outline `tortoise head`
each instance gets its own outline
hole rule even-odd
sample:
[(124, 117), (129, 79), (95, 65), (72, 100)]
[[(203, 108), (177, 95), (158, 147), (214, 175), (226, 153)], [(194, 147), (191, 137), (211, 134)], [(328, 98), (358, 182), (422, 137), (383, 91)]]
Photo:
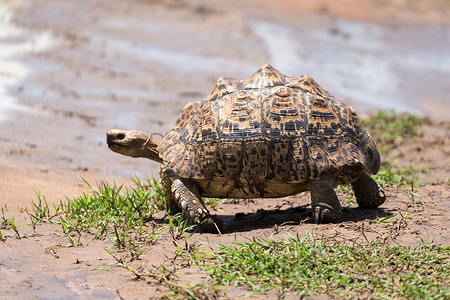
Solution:
[(161, 141), (152, 135), (148, 133), (136, 130), (128, 130), (114, 129), (107, 132), (107, 143), (109, 148), (113, 151), (127, 156), (134, 157), (142, 157), (151, 159), (158, 162), (163, 162), (159, 155), (158, 147)]
[(379, 170), (381, 163), (381, 158), (377, 146), (375, 142), (368, 132), (364, 129), (361, 135), (360, 139), (362, 143), (361, 146), (361, 153), (363, 153), (364, 159), (363, 163), (367, 169), (370, 174), (375, 175)]
[(371, 174), (375, 174), (379, 172), (381, 161), (380, 154), (376, 146), (375, 142), (371, 143), (366, 143), (365, 145), (367, 156), (367, 167)]

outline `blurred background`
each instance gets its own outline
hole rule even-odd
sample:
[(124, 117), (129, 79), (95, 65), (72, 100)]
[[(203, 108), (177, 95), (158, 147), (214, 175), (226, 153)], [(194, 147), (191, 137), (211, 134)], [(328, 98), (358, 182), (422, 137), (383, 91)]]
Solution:
[(0, 0), (0, 190), (3, 200), (30, 194), (34, 189), (49, 193), (59, 200), (82, 186), (81, 179), (125, 181), (131, 177), (158, 176), (158, 164), (142, 159), (133, 159), (112, 153), (105, 144), (105, 132), (113, 128), (137, 129), (164, 134), (172, 127), (179, 112), (186, 103), (201, 99), (207, 95), (221, 76), (243, 79), (268, 62), (287, 76), (308, 74), (338, 98), (353, 106), (360, 115), (375, 114), (378, 109), (393, 109), (397, 112), (409, 112), (439, 120), (450, 120), (450, 0), (303, 0), (235, 0), (231, 1), (159, 0), (89, 0), (71, 1), (49, 0)]

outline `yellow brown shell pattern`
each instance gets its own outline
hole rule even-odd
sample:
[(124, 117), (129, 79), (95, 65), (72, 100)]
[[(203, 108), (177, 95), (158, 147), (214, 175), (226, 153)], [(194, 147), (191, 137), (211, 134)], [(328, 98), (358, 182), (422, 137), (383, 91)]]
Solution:
[(361, 167), (372, 173), (377, 173), (380, 162), (379, 154), (374, 141), (367, 132), (353, 109), (335, 98), (330, 93), (323, 89), (308, 75), (291, 77), (287, 77), (269, 65), (264, 65), (247, 79), (240, 81), (228, 78), (220, 78), (214, 89), (204, 100), (191, 103), (184, 107), (173, 129), (166, 135), (159, 148), (161, 156), (169, 167), (182, 177), (204, 182), (202, 186), (206, 186), (205, 182), (232, 182), (234, 188), (245, 187), (250, 193), (264, 197), (268, 186), (280, 184), (279, 187), (298, 184), (302, 186), (295, 191), (303, 191), (310, 180), (318, 177), (321, 172), (342, 170), (347, 167), (356, 166)]

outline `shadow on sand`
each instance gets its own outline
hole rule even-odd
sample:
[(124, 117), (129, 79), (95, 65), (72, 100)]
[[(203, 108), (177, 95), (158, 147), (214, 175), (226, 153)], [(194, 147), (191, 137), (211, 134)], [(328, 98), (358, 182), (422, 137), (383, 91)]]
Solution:
[[(218, 215), (219, 218), (224, 221), (224, 226), (222, 233), (244, 232), (259, 229), (271, 228), (275, 226), (292, 225), (299, 225), (303, 223), (309, 224), (313, 224), (310, 205), (303, 205), (305, 206), (294, 207), (283, 209), (275, 209), (271, 210), (259, 209), (253, 213), (238, 213), (234, 216), (226, 215)], [(354, 207), (343, 207), (343, 217), (341, 222), (356, 222), (366, 220), (374, 220), (381, 217), (385, 217), (392, 214), (384, 208), (369, 209)]]

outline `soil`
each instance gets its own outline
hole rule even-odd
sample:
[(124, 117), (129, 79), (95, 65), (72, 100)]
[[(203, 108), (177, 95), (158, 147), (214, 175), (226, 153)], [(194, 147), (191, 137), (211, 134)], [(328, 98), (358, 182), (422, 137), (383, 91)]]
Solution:
[[(411, 111), (427, 117), (429, 122), (422, 126), (419, 138), (398, 141), (382, 158), (392, 160), (399, 167), (413, 165), (418, 169), (428, 168), (428, 172), (420, 174), (419, 182), (430, 182), (414, 187), (414, 191), (387, 186), (388, 201), (376, 210), (360, 209), (343, 201), (345, 219), (340, 224), (315, 225), (310, 221), (309, 193), (281, 199), (243, 201), (218, 205), (214, 211), (226, 224), (222, 235), (194, 233), (189, 242), (205, 242), (229, 245), (256, 237), (282, 237), (289, 233), (303, 235), (306, 231), (340, 241), (366, 242), (380, 237), (408, 245), (417, 245), (421, 239), (449, 247), (450, 193), (450, 100), (448, 48), (450, 41), (449, 2), (444, 0), (413, 1), (403, 0), (371, 1), (367, 0), (277, 1), (256, 0), (214, 1), (165, 1), (161, 0), (103, 1), (4, 1), (0, 2), (3, 26), (0, 30), (0, 119), (0, 204), (8, 217), (14, 216), (22, 238), (17, 240), (12, 230), (3, 231), (7, 241), (0, 243), (0, 299), (72, 298), (143, 299), (161, 296), (165, 289), (158, 279), (136, 280), (134, 275), (117, 266), (118, 261), (104, 250), (113, 247), (109, 241), (92, 240), (83, 235), (80, 247), (69, 247), (60, 226), (45, 224), (33, 227), (25, 225), (30, 221), (22, 209), (29, 208), (37, 193), (43, 194), (51, 206), (88, 190), (82, 179), (94, 184), (101, 181), (131, 184), (131, 177), (158, 177), (158, 164), (147, 160), (122, 157), (108, 150), (105, 143), (105, 132), (114, 127), (140, 129), (163, 134), (173, 126), (178, 113), (186, 103), (205, 97), (220, 76), (244, 78), (268, 61), (288, 75), (311, 73), (325, 87), (350, 104), (363, 115), (373, 114), (375, 108), (386, 108), (383, 101), (400, 111)], [(143, 269), (170, 263), (173, 240), (168, 234), (149, 247), (141, 259), (130, 263), (134, 267)], [(207, 275), (193, 267), (186, 267), (177, 277), (183, 282), (201, 282)], [(304, 29), (307, 33), (297, 41), (293, 49), (290, 44), (271, 45)], [(316, 39), (334, 42), (336, 59), (323, 51), (323, 43), (315, 43)], [(393, 60), (388, 51), (400, 49), (398, 36), (416, 52), (398, 52)], [(396, 225), (369, 221), (395, 214)], [(226, 294), (232, 298), (248, 293), (245, 289), (230, 288)], [(288, 52), (295, 48), (306, 62), (301, 64)], [(367, 34), (379, 37), (378, 43), (360, 38)], [(357, 100), (381, 95), (379, 102)], [(293, 74), (292, 65), (306, 67)], [(383, 61), (389, 62), (391, 67), (379, 69)], [(280, 32), (274, 24), (282, 25), (287, 31)], [(376, 64), (364, 65), (372, 59)]]

